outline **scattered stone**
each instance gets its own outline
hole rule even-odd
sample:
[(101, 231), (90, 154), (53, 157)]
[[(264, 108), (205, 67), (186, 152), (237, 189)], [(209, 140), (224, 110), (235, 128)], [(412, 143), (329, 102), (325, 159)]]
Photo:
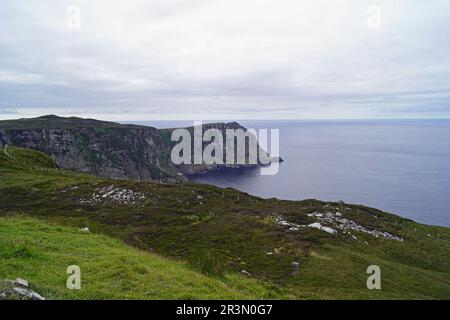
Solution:
[(297, 231), (301, 228), (305, 226), (293, 223), (287, 222), (283, 217), (279, 216), (278, 216), (275, 218), (277, 223), (284, 226), (288, 226), (290, 231)]
[(27, 289), (26, 288), (18, 287), (14, 287), (13, 289), (13, 293), (14, 292), (21, 296), (27, 296), (29, 293)]
[(0, 280), (0, 299), (9, 299), (30, 300), (45, 300), (45, 298), (40, 295), (36, 292), (28, 288), (28, 281), (19, 278), (14, 281), (8, 280)]
[[(358, 239), (354, 236), (348, 231), (353, 231), (362, 232), (378, 238), (384, 238), (389, 240), (404, 241), (401, 237), (391, 234), (387, 232), (375, 229), (370, 229), (358, 224), (352, 220), (344, 218), (342, 213), (337, 211), (334, 213), (330, 211), (325, 212), (315, 212), (307, 214), (308, 217), (316, 218), (317, 222), (311, 223), (307, 227), (315, 228), (331, 234), (337, 234), (337, 230), (342, 230), (343, 233), (355, 238)], [(280, 225), (289, 227), (289, 231), (298, 231), (307, 226), (293, 223), (290, 223), (281, 216), (276, 216), (276, 222)], [(333, 208), (331, 205), (327, 204), (322, 207), (325, 208)], [(432, 237), (428, 233), (427, 236)]]
[(326, 204), (321, 208), (336, 209), (328, 203)]
[(79, 230), (82, 232), (89, 233), (90, 231), (88, 227), (86, 227)]
[(267, 252), (266, 255), (273, 255), (273, 252)]
[(203, 198), (203, 196), (199, 195), (198, 195), (195, 197), (199, 200), (202, 200)]
[(354, 230), (352, 231), (362, 232), (373, 236), (377, 238), (381, 237), (390, 240), (403, 241), (403, 238), (394, 235), (387, 232), (382, 231), (374, 229), (369, 229), (363, 226), (358, 224), (352, 220), (347, 219), (342, 216), (342, 212), (340, 216), (336, 213), (330, 212), (321, 213), (315, 212), (308, 215), (314, 217), (322, 224), (330, 225), (344, 231)]
[(299, 266), (300, 266), (299, 262), (293, 261), (291, 264), (292, 270), (292, 274), (295, 275), (299, 273)]
[(250, 277), (251, 275), (251, 273), (250, 273), (244, 269), (240, 272), (243, 274)]
[(316, 222), (317, 223), (312, 223), (307, 226), (309, 227), (319, 229), (319, 230), (324, 231), (330, 234), (337, 234), (337, 231), (334, 229), (329, 227), (323, 226), (320, 223)]
[(104, 202), (114, 202), (119, 204), (128, 205), (139, 205), (143, 206), (145, 200), (145, 196), (143, 193), (134, 191), (129, 189), (115, 187), (114, 185), (109, 185), (111, 186), (96, 189), (92, 195), (90, 199), (81, 199), (80, 202), (82, 204), (96, 204)]

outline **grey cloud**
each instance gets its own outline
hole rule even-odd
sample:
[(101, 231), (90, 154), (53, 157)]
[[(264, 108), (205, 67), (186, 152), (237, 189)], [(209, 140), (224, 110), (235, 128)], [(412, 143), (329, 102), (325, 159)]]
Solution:
[[(432, 6), (420, 1), (377, 1), (382, 9), (383, 28), (378, 32), (365, 29), (365, 10), (371, 1), (353, 0), (338, 4), (331, 0), (306, 1), (288, 0), (281, 5), (276, 1), (198, 0), (142, 1), (61, 1), (55, 2), (30, 0), (24, 2), (0, 0), (0, 112), (0, 116), (9, 117), (7, 110), (25, 115), (32, 115), (42, 112), (109, 117), (182, 117), (238, 118), (249, 117), (323, 118), (344, 117), (450, 117), (450, 42), (449, 37), (450, 3), (444, 0), (434, 1)], [(65, 29), (66, 7), (70, 4), (80, 5), (82, 15), (82, 29), (76, 32)]]

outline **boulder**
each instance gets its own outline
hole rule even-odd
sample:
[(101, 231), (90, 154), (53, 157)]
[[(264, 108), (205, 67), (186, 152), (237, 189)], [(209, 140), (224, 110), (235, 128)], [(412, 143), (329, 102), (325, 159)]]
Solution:
[(291, 264), (292, 270), (292, 274), (295, 275), (299, 273), (299, 269), (300, 263), (295, 261), (294, 260)]
[(28, 281), (20, 278), (18, 278), (16, 279), (14, 284), (17, 286), (21, 286), (27, 288), (28, 288)]
[(44, 300), (46, 299), (36, 292), (28, 288), (28, 281), (20, 278), (18, 278), (14, 281), (10, 280), (0, 280), (0, 300), (5, 299), (30, 300)]

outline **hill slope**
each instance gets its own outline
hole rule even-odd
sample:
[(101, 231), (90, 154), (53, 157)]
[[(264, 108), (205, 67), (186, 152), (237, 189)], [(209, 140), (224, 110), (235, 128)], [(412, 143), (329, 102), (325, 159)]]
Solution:
[[(48, 157), (35, 151), (9, 147), (6, 153), (0, 151), (0, 216), (30, 216), (58, 224), (79, 228), (89, 227), (92, 232), (109, 235), (137, 248), (186, 262), (192, 269), (215, 275), (240, 273), (243, 269), (254, 279), (270, 287), (274, 294), (296, 298), (367, 298), (450, 298), (450, 232), (448, 228), (423, 225), (373, 208), (345, 203), (327, 203), (315, 200), (291, 201), (258, 198), (232, 189), (223, 189), (201, 184), (185, 183), (172, 184), (101, 179), (93, 176), (56, 169)], [(370, 290), (366, 288), (367, 266), (379, 265), (382, 271), (382, 290)], [(299, 262), (299, 273), (293, 273), (292, 262)], [(45, 286), (43, 276), (36, 285)], [(33, 236), (29, 241), (41, 241)]]
[[(220, 279), (206, 276), (194, 271), (185, 264), (142, 251), (125, 245), (119, 241), (105, 236), (86, 233), (74, 228), (61, 227), (28, 218), (17, 217), (13, 218), (0, 218), (0, 279), (15, 279), (19, 277), (29, 280), (34, 289), (49, 299), (215, 299), (219, 298), (230, 299), (245, 299), (263, 297), (271, 292), (257, 281), (238, 276), (225, 276)], [(68, 275), (65, 270), (72, 265), (79, 265), (81, 272), (81, 290), (69, 290), (66, 286)]]

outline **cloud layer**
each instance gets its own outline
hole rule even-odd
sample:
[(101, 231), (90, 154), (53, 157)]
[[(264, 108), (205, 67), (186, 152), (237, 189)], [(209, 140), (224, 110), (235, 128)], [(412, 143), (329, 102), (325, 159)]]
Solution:
[[(450, 118), (450, 1), (436, 0), (432, 4), (416, 0), (345, 0), (341, 1), (325, 0), (245, 0), (130, 0), (16, 1), (0, 0), (0, 118), (46, 114), (77, 115), (126, 120), (161, 119), (362, 118)], [(381, 27), (378, 31), (367, 28), (369, 5), (376, 5), (381, 11)], [(68, 6), (80, 7), (81, 29), (73, 30), (67, 29)]]

